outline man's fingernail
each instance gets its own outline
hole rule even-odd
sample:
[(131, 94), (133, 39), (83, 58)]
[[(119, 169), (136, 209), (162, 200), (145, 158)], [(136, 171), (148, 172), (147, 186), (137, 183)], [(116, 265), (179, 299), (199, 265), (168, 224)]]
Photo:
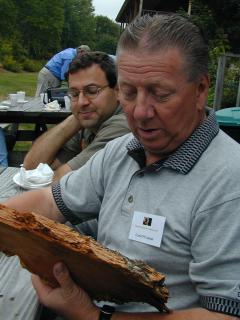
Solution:
[(57, 263), (54, 267), (54, 272), (58, 273), (59, 274), (66, 271), (66, 269), (63, 263)]

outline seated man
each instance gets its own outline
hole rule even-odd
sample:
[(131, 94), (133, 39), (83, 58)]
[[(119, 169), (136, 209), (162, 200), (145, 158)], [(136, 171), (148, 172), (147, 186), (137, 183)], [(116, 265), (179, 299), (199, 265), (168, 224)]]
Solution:
[(126, 120), (117, 99), (117, 83), (115, 65), (113, 61), (107, 54), (99, 52), (91, 52), (79, 57), (73, 60), (69, 67), (68, 78), (69, 89), (68, 93), (71, 103), (72, 114), (62, 122), (39, 137), (34, 143), (32, 147), (26, 156), (23, 164), (26, 169), (35, 169), (40, 162), (47, 163), (55, 170), (55, 180), (70, 171), (80, 167), (97, 151), (104, 147), (107, 142), (113, 139), (129, 132)]
[(120, 37), (117, 52), (119, 97), (132, 132), (110, 142), (90, 159), (82, 168), (66, 175), (56, 184), (47, 188), (26, 192), (5, 202), (11, 207), (20, 210), (31, 210), (60, 222), (70, 221), (76, 222), (98, 217), (98, 228), (97, 239), (102, 245), (138, 260), (143, 260), (166, 275), (166, 282), (170, 295), (168, 306), (173, 312), (166, 314), (159, 313), (151, 305), (139, 303), (116, 304), (116, 311), (106, 314), (81, 287), (76, 285), (70, 277), (66, 267), (61, 262), (54, 265), (53, 272), (59, 284), (58, 288), (53, 289), (34, 275), (33, 282), (42, 303), (55, 310), (69, 320), (131, 319), (138, 320), (220, 320), (235, 319), (240, 316), (240, 254), (240, 220), (239, 216), (240, 200), (240, 148), (238, 143), (220, 130), (213, 110), (205, 110), (209, 87), (208, 64), (208, 49), (199, 29), (187, 19), (175, 14), (160, 14), (152, 17), (143, 16), (129, 24)]

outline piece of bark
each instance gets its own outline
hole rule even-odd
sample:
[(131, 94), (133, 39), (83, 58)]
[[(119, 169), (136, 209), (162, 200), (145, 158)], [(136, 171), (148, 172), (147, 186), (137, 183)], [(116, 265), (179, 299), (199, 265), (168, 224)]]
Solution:
[(53, 266), (56, 262), (62, 261), (69, 268), (71, 275), (75, 282), (88, 292), (92, 299), (123, 303), (135, 301), (136, 302), (145, 302), (155, 307), (160, 311), (169, 311), (165, 304), (168, 298), (168, 291), (164, 284), (165, 277), (154, 269), (141, 261), (132, 260), (115, 251), (106, 248), (94, 240), (90, 237), (81, 235), (77, 232), (65, 225), (58, 223), (32, 212), (19, 212), (2, 205), (0, 205), (0, 250), (9, 255), (18, 255), (23, 266), (33, 273), (38, 275), (49, 284), (54, 287), (58, 286), (52, 272)]

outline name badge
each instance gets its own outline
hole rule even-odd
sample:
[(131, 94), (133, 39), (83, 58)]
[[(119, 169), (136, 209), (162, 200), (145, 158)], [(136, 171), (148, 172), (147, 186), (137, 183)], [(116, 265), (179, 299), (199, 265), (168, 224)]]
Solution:
[(166, 219), (166, 217), (155, 215), (150, 214), (138, 211), (135, 211), (133, 217), (132, 223), (129, 235), (129, 239), (137, 241), (143, 243), (151, 245), (156, 247), (160, 247), (162, 239), (163, 232)]

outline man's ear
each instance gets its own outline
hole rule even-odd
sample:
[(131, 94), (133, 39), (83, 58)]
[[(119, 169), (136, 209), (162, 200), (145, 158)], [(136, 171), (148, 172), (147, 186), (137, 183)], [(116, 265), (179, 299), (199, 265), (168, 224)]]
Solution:
[(205, 107), (207, 103), (208, 93), (209, 88), (210, 84), (210, 80), (208, 74), (203, 74), (198, 81), (196, 89), (196, 93), (197, 101), (196, 105), (197, 109), (202, 111)]

